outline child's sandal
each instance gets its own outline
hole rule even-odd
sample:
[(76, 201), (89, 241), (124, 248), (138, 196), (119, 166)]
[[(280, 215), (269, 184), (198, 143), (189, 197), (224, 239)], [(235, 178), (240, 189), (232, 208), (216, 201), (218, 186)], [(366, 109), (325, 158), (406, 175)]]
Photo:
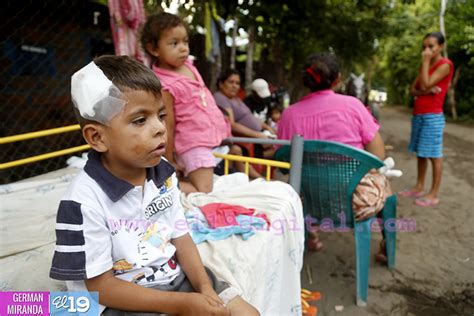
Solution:
[(320, 300), (321, 298), (321, 293), (319, 292), (313, 292), (305, 289), (301, 289), (301, 295), (302, 311), (302, 315), (305, 316), (316, 316), (318, 312), (318, 308), (315, 306), (309, 304), (308, 301), (313, 301)]

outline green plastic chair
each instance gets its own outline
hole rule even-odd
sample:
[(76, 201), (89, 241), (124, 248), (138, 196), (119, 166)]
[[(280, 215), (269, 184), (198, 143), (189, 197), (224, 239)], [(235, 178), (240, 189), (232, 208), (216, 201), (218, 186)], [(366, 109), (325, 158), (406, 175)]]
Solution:
[[(367, 306), (370, 254), (371, 224), (374, 217), (363, 221), (355, 222), (352, 210), (352, 194), (363, 176), (370, 170), (374, 168), (378, 169), (384, 165), (380, 159), (365, 151), (339, 143), (324, 141), (304, 141), (304, 147), (301, 183), (301, 194), (303, 198), (303, 209), (306, 217), (311, 215), (319, 224), (324, 219), (333, 221), (335, 228), (344, 225), (349, 228), (354, 228), (356, 259), (356, 301), (358, 306)], [(388, 268), (394, 268), (395, 264), (396, 240), (396, 209), (397, 199), (396, 194), (388, 197), (381, 213), (384, 225), (383, 233), (385, 238), (388, 264)], [(290, 146), (283, 146), (276, 152), (275, 159), (282, 161), (290, 161)]]

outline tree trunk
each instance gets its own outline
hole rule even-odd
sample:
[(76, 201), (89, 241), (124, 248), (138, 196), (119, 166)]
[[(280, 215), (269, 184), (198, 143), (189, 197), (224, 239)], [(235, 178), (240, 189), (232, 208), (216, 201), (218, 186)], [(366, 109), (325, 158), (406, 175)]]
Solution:
[(445, 57), (448, 58), (448, 46), (445, 29), (444, 17), (446, 9), (446, 4), (447, 0), (441, 0), (441, 4), (439, 17), (440, 21), (440, 31), (443, 35), (445, 37), (445, 41), (443, 51)]
[(459, 79), (460, 73), (460, 68), (457, 68), (454, 75), (453, 79), (448, 89), (448, 103), (453, 120), (457, 120), (457, 113), (455, 95), (455, 86), (456, 86)]
[[(450, 109), (451, 114), (454, 120), (457, 120), (457, 113), (455, 95), (455, 86), (459, 77), (459, 68), (458, 68), (452, 81), (448, 89), (448, 106)], [(444, 57), (448, 58), (448, 43), (446, 35), (445, 28), (444, 17), (446, 9), (446, 4), (447, 0), (441, 0), (441, 5), (439, 17), (440, 19), (440, 31), (443, 35), (445, 37), (445, 41), (443, 49), (443, 53)]]
[(249, 42), (247, 48), (247, 57), (246, 64), (245, 75), (246, 93), (249, 94), (250, 92), (249, 88), (252, 82), (253, 78), (253, 59), (255, 43), (255, 27), (251, 25), (248, 29)]
[(235, 69), (236, 48), (236, 42), (238, 26), (238, 18), (236, 17), (234, 17), (235, 24), (232, 32), (232, 44), (230, 56), (230, 69)]

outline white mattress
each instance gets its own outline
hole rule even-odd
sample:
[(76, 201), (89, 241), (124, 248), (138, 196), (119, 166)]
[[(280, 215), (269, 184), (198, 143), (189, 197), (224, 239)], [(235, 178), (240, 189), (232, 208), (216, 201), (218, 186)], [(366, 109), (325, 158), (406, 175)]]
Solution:
[[(195, 193), (181, 199), (186, 209), (214, 202), (221, 202), (245, 206), (266, 214), (274, 226), (268, 231), (259, 231), (245, 242), (239, 235), (224, 240), (207, 242), (198, 245), (204, 264), (210, 268), (221, 278), (230, 283), (241, 291), (243, 297), (256, 307), (264, 315), (301, 315), (300, 290), (300, 271), (302, 267), (304, 243), (304, 226), (301, 202), (298, 196), (288, 184), (281, 182), (267, 182), (259, 180), (249, 182), (243, 173), (216, 178), (215, 189), (211, 194)], [(22, 290), (27, 291), (52, 291), (65, 290), (64, 283), (53, 280), (48, 277), (55, 241), (54, 226), (57, 208), (60, 198), (74, 175), (79, 171), (75, 168), (67, 168), (16, 183), (0, 186), (0, 291)]]

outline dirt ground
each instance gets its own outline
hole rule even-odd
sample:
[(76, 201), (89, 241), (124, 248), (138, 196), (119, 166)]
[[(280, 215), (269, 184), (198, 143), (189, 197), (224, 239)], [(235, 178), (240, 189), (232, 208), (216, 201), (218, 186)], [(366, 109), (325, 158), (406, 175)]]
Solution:
[[(352, 233), (322, 233), (321, 238), (324, 243), (324, 248), (321, 252), (306, 254), (304, 267), (301, 274), (303, 287), (315, 291), (321, 291), (322, 299), (314, 304), (318, 307), (319, 315), (474, 315), (474, 162), (474, 128), (448, 123), (445, 130), (444, 146), (445, 160), (440, 197), (441, 202), (437, 207), (425, 208), (414, 205), (411, 198), (398, 197), (398, 218), (412, 219), (416, 220), (416, 230), (412, 232), (398, 232), (397, 237), (396, 268), (391, 270), (372, 261), (370, 270), (368, 306), (364, 308), (355, 306), (355, 272), (354, 239)], [(395, 192), (411, 186), (416, 182), (416, 157), (406, 151), (410, 130), (410, 112), (406, 109), (395, 107), (384, 107), (381, 112), (381, 133), (386, 144), (394, 147), (386, 153), (395, 159), (397, 169), (403, 170), (404, 175), (400, 178), (392, 179), (391, 183)], [(374, 232), (372, 239), (372, 255), (376, 252), (381, 235)], [(344, 306), (343, 311), (338, 313), (335, 309), (336, 304)], [(430, 176), (426, 183), (426, 191), (431, 184)], [(308, 270), (311, 271), (312, 279), (311, 285), (308, 276)]]

